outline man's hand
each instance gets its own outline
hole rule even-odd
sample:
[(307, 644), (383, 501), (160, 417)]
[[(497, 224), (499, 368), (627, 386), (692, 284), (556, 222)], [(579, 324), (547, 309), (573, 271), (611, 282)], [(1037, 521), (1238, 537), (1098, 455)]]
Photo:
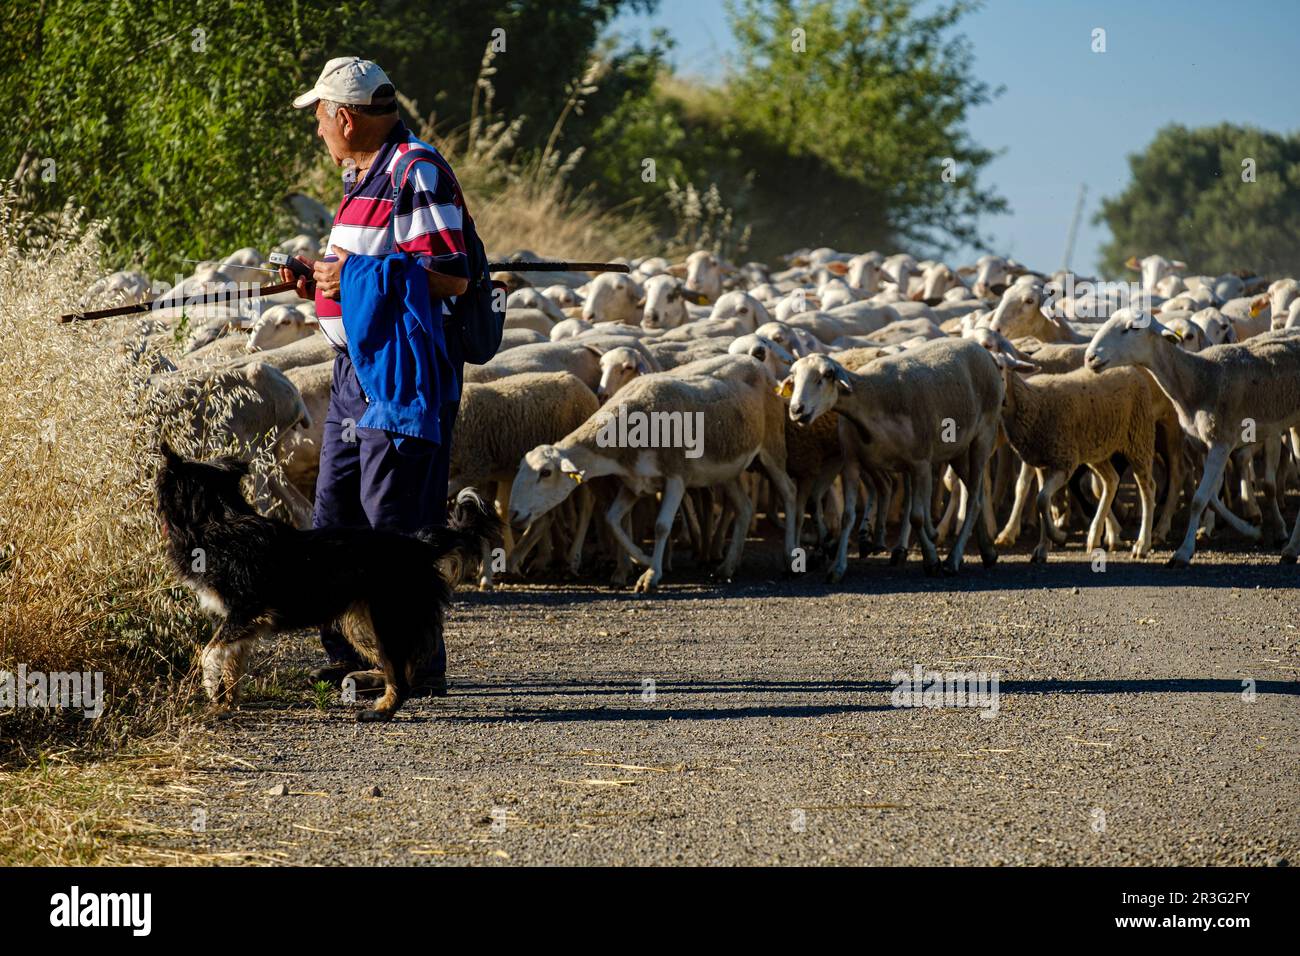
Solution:
[[(282, 282), (296, 282), (295, 291), (300, 298), (311, 301), (314, 297), (314, 290), (309, 280), (297, 275), (287, 267), (282, 266), (278, 271)], [(314, 261), (300, 255), (294, 258), (311, 266), (315, 265)]]
[(468, 280), (459, 277), (430, 271), (428, 275), (428, 282), (430, 293), (434, 298), (444, 298), (455, 295), (460, 295), (468, 290)]
[(340, 279), (342, 268), (349, 254), (346, 250), (331, 246), (329, 251), (337, 257), (337, 261), (329, 262), (323, 260), (315, 262), (313, 269), (314, 278), (317, 289), (323, 297), (337, 301), (340, 297)]

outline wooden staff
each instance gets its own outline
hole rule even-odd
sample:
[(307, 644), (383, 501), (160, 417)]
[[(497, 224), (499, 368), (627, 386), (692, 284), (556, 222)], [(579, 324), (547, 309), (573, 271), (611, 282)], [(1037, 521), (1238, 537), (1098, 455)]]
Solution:
[[(508, 262), (488, 262), (489, 272), (505, 271), (526, 272), (534, 271), (545, 272), (575, 271), (584, 272), (629, 272), (629, 266), (620, 263), (538, 261), (512, 261)], [(249, 295), (239, 295), (226, 292), (210, 293), (197, 299), (186, 298), (175, 303), (176, 307), (183, 306), (187, 307), (249, 300), (295, 290), (297, 281), (264, 286)], [(158, 307), (159, 299), (150, 302), (107, 309), (74, 312), (59, 316), (59, 322), (88, 321), (117, 316), (146, 312)]]

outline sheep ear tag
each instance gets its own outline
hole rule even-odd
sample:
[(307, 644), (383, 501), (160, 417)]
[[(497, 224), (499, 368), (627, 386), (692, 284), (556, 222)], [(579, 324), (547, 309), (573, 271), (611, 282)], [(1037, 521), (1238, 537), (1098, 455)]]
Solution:
[(775, 391), (782, 399), (790, 399), (793, 394), (793, 383), (787, 378), (775, 387)]
[(583, 480), (581, 473), (575, 472), (565, 472), (575, 483), (581, 484)]

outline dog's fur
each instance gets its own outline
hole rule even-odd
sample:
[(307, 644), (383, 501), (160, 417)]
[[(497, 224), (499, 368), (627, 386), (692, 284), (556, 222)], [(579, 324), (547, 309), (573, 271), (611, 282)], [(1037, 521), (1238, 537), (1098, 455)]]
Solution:
[(370, 529), (327, 529), (304, 531), (256, 513), (239, 490), (248, 465), (229, 457), (206, 462), (181, 457), (163, 443), (163, 463), (156, 482), (157, 504), (171, 565), (184, 582), (196, 591), (203, 606), (225, 618), (201, 657), (204, 690), (221, 710), (237, 704), (237, 686), (253, 641), (272, 632), (334, 623), (359, 654), (382, 672), (386, 689), (372, 710), (357, 713), (360, 720), (389, 719), (409, 695), (417, 674), (443, 640), (443, 613), (452, 592), (438, 565), (445, 557), (471, 558), (499, 536), (499, 521), (477, 493), (467, 489), (458, 496), (447, 528), (428, 528), (413, 536)]

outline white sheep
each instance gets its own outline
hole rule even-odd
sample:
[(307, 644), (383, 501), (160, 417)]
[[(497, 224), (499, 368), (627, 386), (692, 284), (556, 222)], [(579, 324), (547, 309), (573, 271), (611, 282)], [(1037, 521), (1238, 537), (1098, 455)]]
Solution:
[(646, 279), (643, 285), (644, 301), (641, 322), (642, 327), (648, 330), (664, 330), (676, 328), (692, 320), (687, 308), (686, 291), (682, 280), (664, 272)]
[(611, 322), (635, 325), (641, 321), (643, 291), (639, 283), (627, 274), (608, 272), (596, 276), (585, 289), (581, 318), (595, 324)]
[[(1027, 496), (1027, 468), (1037, 469), (1040, 488), (1037, 503), (1040, 538), (1031, 560), (1045, 562), (1055, 530), (1049, 510), (1053, 497), (1080, 465), (1087, 465), (1101, 483), (1100, 499), (1085, 544), (1089, 554), (1098, 548), (1119, 484), (1119, 476), (1110, 457), (1122, 453), (1134, 470), (1141, 503), (1141, 529), (1132, 554), (1145, 558), (1151, 548), (1155, 490), (1152, 472), (1156, 428), (1145, 374), (1137, 370), (1117, 368), (1098, 375), (1083, 368), (1063, 375), (1040, 375), (1025, 381), (1017, 372), (1038, 370), (1034, 365), (1000, 353), (994, 357), (1003, 371), (1006, 391), (1002, 419), (1008, 441), (1024, 463), (1011, 517), (996, 543), (1013, 544), (1020, 524), (1020, 511)], [(1116, 536), (1108, 532), (1108, 547), (1117, 547)]]
[(593, 324), (583, 319), (569, 318), (555, 324), (550, 331), (549, 337), (551, 341), (557, 341), (578, 336), (595, 328)]
[[(1218, 501), (1217, 494), (1229, 456), (1238, 448), (1276, 440), (1281, 433), (1300, 425), (1300, 337), (1284, 333), (1259, 336), (1242, 343), (1213, 346), (1194, 354), (1177, 347), (1177, 336), (1149, 316), (1120, 316), (1104, 324), (1086, 350), (1085, 366), (1095, 372), (1123, 365), (1138, 365), (1148, 370), (1177, 409), (1182, 429), (1206, 451), (1202, 477), (1193, 497), (1187, 532), (1181, 545), (1169, 562), (1175, 566), (1187, 567), (1195, 551), (1197, 529), (1207, 504), (1236, 531), (1258, 541), (1261, 533), (1238, 518)], [(1275, 524), (1282, 520), (1277, 511), (1276, 462), (1268, 462), (1262, 486)], [(1300, 550), (1300, 520), (1283, 553), (1283, 561), (1294, 562)]]
[[(664, 554), (682, 498), (689, 488), (721, 486), (736, 513), (732, 539), (718, 575), (729, 579), (737, 570), (754, 507), (739, 480), (752, 462), (760, 465), (780, 491), (787, 515), (794, 513), (795, 489), (785, 470), (783, 405), (774, 392), (771, 376), (757, 361), (743, 357), (725, 356), (700, 362), (666, 373), (640, 376), (621, 389), (610, 403), (559, 442), (537, 446), (525, 456), (512, 485), (510, 519), (515, 526), (537, 520), (590, 480), (609, 475), (619, 479), (620, 490), (605, 517), (611, 533), (633, 561), (648, 568), (636, 584), (636, 591), (653, 591), (662, 579)], [(625, 530), (622, 520), (640, 497), (660, 493), (653, 556), (647, 556)], [(650, 432), (637, 439), (606, 441), (618, 419), (650, 422)], [(794, 558), (794, 521), (786, 521), (786, 555)], [(695, 444), (686, 441), (686, 428), (697, 421), (703, 426)]]
[(837, 556), (829, 576), (832, 582), (840, 581), (846, 568), (848, 540), (855, 523), (858, 481), (861, 471), (901, 472), (910, 485), (910, 522), (920, 542), (927, 574), (940, 570), (930, 506), (934, 468), (950, 463), (967, 489), (970, 505), (952, 549), (942, 567), (948, 574), (957, 572), (970, 534), (975, 530), (985, 565), (997, 560), (987, 528), (975, 519), (982, 509), (984, 473), (997, 438), (1004, 387), (999, 369), (990, 354), (974, 342), (958, 339), (938, 339), (897, 355), (881, 357), (854, 374), (826, 355), (807, 356), (796, 361), (783, 386), (790, 394), (789, 417), (804, 425), (833, 409), (840, 414), (840, 434), (844, 446), (844, 510)]
[(268, 350), (284, 346), (315, 334), (316, 328), (315, 323), (309, 323), (307, 315), (295, 307), (287, 305), (275, 305), (265, 311), (253, 321), (246, 344), (247, 351), (252, 352)]
[[(466, 487), (495, 488), (500, 511), (510, 513), (512, 482), (523, 458), (532, 448), (559, 440), (595, 413), (599, 404), (587, 386), (570, 373), (523, 373), (488, 383), (467, 383), (463, 389), (450, 456), (448, 493), (453, 496)], [(580, 495), (577, 524), (573, 527), (567, 559), (568, 571), (577, 575), (593, 503), (585, 492)], [(547, 531), (547, 520), (527, 529), (519, 542), (506, 541), (507, 558), (513, 571), (521, 565), (532, 542)], [(485, 545), (479, 580), (480, 589), (493, 586), (493, 564)]]
[(505, 305), (507, 312), (518, 309), (534, 309), (542, 311), (553, 323), (563, 321), (567, 318), (561, 305), (551, 297), (534, 287), (523, 287), (512, 292), (506, 298)]

